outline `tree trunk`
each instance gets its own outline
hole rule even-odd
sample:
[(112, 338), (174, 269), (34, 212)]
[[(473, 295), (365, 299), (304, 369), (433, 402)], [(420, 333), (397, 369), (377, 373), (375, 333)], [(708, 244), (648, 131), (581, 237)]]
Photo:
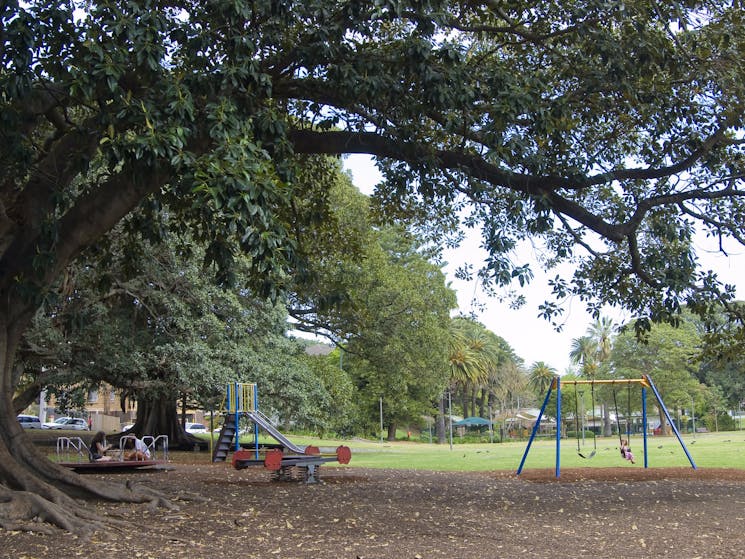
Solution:
[[(19, 342), (43, 298), (64, 269), (82, 250), (99, 239), (137, 206), (144, 197), (164, 185), (170, 179), (170, 168), (166, 165), (143, 166), (139, 163), (130, 165), (75, 200), (62, 217), (53, 217), (52, 196), (57, 196), (84, 171), (98, 148), (101, 133), (88, 129), (83, 132), (64, 134), (62, 140), (53, 146), (26, 182), (26, 188), (18, 191), (15, 209), (19, 211), (12, 223), (2, 211), (3, 238), (0, 244), (0, 429), (0, 524), (4, 529), (43, 531), (50, 529), (34, 519), (39, 519), (69, 531), (81, 534), (102, 527), (101, 520), (85, 509), (76, 499), (103, 499), (128, 502), (167, 503), (160, 494), (143, 487), (129, 488), (120, 483), (104, 482), (81, 476), (48, 460), (34, 445), (17, 422), (13, 405), (18, 379), (12, 374)], [(46, 232), (53, 221), (56, 237), (52, 245)], [(44, 265), (38, 262), (40, 251), (44, 256)]]
[(660, 422), (660, 433), (663, 435), (671, 435), (672, 431), (667, 422), (666, 417), (661, 407), (657, 406), (658, 413)]
[(601, 407), (603, 419), (603, 435), (607, 437), (612, 436), (612, 424), (610, 416), (610, 411), (609, 407), (604, 402)]
[(396, 435), (397, 425), (395, 422), (391, 422), (388, 426), (387, 431), (387, 440), (390, 441), (395, 441), (396, 439)]
[(479, 417), (486, 417), (488, 413), (488, 408), (491, 407), (492, 393), (485, 387), (480, 391), (479, 402)]
[(163, 394), (156, 396), (138, 396), (137, 417), (135, 423), (129, 432), (139, 435), (168, 435), (169, 448), (174, 449), (191, 450), (196, 445), (204, 444), (204, 441), (186, 433), (182, 424), (179, 419), (177, 397)]
[(465, 383), (461, 388), (461, 394), (462, 412), (464, 418), (469, 416), (469, 411), (468, 404), (469, 400), (468, 387)]

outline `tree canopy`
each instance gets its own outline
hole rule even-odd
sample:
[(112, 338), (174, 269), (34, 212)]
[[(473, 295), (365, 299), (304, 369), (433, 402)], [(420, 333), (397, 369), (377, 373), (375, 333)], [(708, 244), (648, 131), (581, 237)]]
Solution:
[[(301, 253), (288, 232), (294, 202), (303, 199), (302, 183), (294, 182), (300, 154), (374, 154), (386, 176), (374, 197), (386, 219), (414, 221), (434, 242), (453, 232), (460, 219), (481, 228), (488, 257), (480, 278), (492, 284), (529, 281), (532, 272), (512, 253), (520, 239), (541, 238), (549, 254), (548, 266), (568, 260), (575, 265), (573, 277), (552, 280), (555, 297), (578, 294), (597, 315), (603, 302), (623, 306), (646, 320), (674, 320), (684, 301), (700, 313), (732, 300), (733, 288), (719, 285), (715, 274), (698, 269), (692, 239), (695, 231), (743, 242), (743, 12), (738, 1), (619, 1), (517, 2), (284, 0), (213, 2), (169, 1), (9, 1), (0, 7), (0, 350), (3, 373), (0, 389), (0, 497), (23, 498), (8, 488), (25, 489), (73, 511), (77, 508), (64, 492), (143, 500), (153, 498), (129, 489), (105, 490), (45, 463), (25, 442), (10, 410), (15, 384), (13, 364), (19, 339), (54, 281), (74, 258), (137, 208), (141, 233), (158, 237), (156, 215), (167, 210), (207, 248), (207, 256), (227, 279), (238, 250), (248, 255), (252, 282), (266, 294), (279, 294), (293, 271), (302, 269)], [(542, 308), (548, 319), (560, 312), (559, 302), (549, 301)], [(68, 517), (67, 529), (85, 529), (79, 514)], [(44, 518), (57, 518), (47, 507)]]
[[(204, 267), (204, 246), (168, 234), (156, 246), (136, 235), (125, 235), (121, 226), (104, 239), (107, 250), (88, 250), (66, 271), (65, 278), (39, 311), (20, 348), (19, 361), (26, 379), (38, 387), (99, 386), (103, 381), (138, 402), (138, 416), (133, 431), (140, 434), (166, 434), (173, 448), (183, 443), (194, 446), (177, 421), (176, 404), (184, 399), (202, 409), (214, 409), (225, 396), (226, 382), (258, 382), (262, 387), (262, 406), (269, 414), (281, 410), (284, 418), (298, 417), (298, 410), (314, 407), (307, 402), (317, 395), (316, 382), (301, 357), (304, 348), (285, 337), (287, 315), (283, 303), (270, 303), (242, 285), (216, 285), (215, 278)], [(241, 277), (247, 259), (236, 258), (236, 277)], [(15, 409), (19, 410), (29, 403), (24, 397)], [(166, 230), (173, 228), (165, 222), (160, 225)]]
[[(648, 343), (640, 344), (631, 331), (622, 332), (616, 339), (611, 355), (611, 359), (616, 375), (622, 378), (639, 378), (644, 374), (649, 374), (653, 379), (656, 386), (664, 396), (666, 405), (670, 409), (690, 408), (693, 403), (700, 405), (707, 399), (714, 399), (715, 392), (699, 382), (697, 378), (697, 373), (700, 367), (699, 356), (701, 340), (691, 320), (685, 320), (677, 329), (665, 324), (655, 325), (650, 334)], [(659, 413), (661, 427), (665, 430), (666, 420), (660, 409)]]
[[(4, 17), (3, 77), (4, 193), (8, 193), (3, 224), (9, 257), (35, 244), (51, 253), (47, 273), (57, 273), (62, 262), (150, 194), (168, 199), (196, 231), (214, 243), (212, 257), (226, 264), (225, 236), (235, 230), (261, 273), (287, 263), (291, 253), (284, 226), (275, 213), (293, 197), (293, 153), (370, 153), (379, 157), (387, 179), (376, 196), (390, 213), (418, 218), (431, 229), (450, 231), (462, 205), (470, 203), (470, 220), (484, 227), (483, 243), (490, 255), (482, 277), (498, 284), (531, 275), (510, 253), (519, 239), (541, 235), (555, 260), (576, 259), (574, 279), (555, 278), (555, 294), (579, 293), (592, 307), (606, 301), (660, 319), (676, 312), (682, 299), (704, 304), (717, 296), (715, 277), (697, 269), (691, 238), (696, 227), (711, 234), (740, 238), (742, 150), (742, 13), (733, 2), (658, 3), (634, 2), (515, 3), (373, 2), (159, 3), (8, 4)], [(42, 257), (9, 270), (11, 277), (37, 278)], [(95, 231), (80, 218), (84, 208), (110, 208)], [(554, 302), (543, 307), (549, 317), (561, 310)], [(66, 219), (44, 226), (50, 213)]]

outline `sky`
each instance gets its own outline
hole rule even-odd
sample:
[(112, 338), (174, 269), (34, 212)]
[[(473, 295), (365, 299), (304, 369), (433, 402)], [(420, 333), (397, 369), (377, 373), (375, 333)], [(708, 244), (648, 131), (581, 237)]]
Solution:
[[(570, 365), (569, 353), (573, 339), (584, 336), (593, 319), (585, 310), (583, 303), (577, 299), (567, 301), (563, 307), (562, 330), (558, 333), (549, 322), (538, 316), (538, 306), (549, 297), (548, 277), (534, 260), (531, 246), (525, 243), (519, 256), (532, 260), (531, 267), (534, 277), (530, 284), (520, 291), (528, 301), (519, 310), (511, 309), (508, 303), (491, 298), (484, 294), (476, 283), (455, 279), (455, 270), (466, 262), (477, 268), (481, 265), (485, 253), (480, 247), (479, 231), (468, 231), (466, 238), (459, 248), (445, 252), (445, 259), (448, 263), (444, 270), (448, 281), (457, 294), (459, 308), (455, 313), (469, 314), (475, 310), (475, 317), (490, 330), (505, 339), (528, 366), (536, 361), (543, 361), (560, 373), (564, 373)], [(715, 271), (722, 281), (736, 285), (738, 296), (742, 299), (745, 285), (737, 285), (745, 280), (745, 248), (732, 246), (728, 256), (718, 254), (713, 244), (702, 239), (696, 242), (697, 252), (702, 265)], [(382, 178), (369, 156), (361, 155), (351, 155), (344, 158), (344, 166), (352, 174), (353, 182), (361, 192), (369, 194)], [(618, 323), (630, 318), (618, 309), (609, 309), (605, 315)], [(472, 304), (475, 300), (483, 306), (483, 311)], [(554, 277), (557, 271), (552, 271), (550, 277)], [(514, 289), (520, 289), (516, 283)]]

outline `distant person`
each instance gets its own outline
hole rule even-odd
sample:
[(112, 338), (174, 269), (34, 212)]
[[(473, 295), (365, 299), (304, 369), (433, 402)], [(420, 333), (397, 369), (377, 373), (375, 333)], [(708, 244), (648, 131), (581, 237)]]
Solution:
[(621, 446), (620, 451), (623, 458), (630, 461), (633, 464), (635, 464), (634, 456), (630, 449), (628, 441), (629, 440), (623, 439), (621, 441)]
[(107, 444), (104, 431), (98, 431), (94, 436), (92, 440), (90, 446), (91, 460), (96, 462), (113, 460), (111, 456), (106, 456), (106, 452), (112, 447)]

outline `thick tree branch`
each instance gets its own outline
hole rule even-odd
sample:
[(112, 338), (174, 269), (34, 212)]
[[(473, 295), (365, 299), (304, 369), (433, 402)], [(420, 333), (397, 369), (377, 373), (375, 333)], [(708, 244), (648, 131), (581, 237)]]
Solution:
[[(404, 160), (415, 166), (429, 161), (438, 166), (461, 171), (473, 178), (483, 181), (496, 187), (501, 187), (532, 196), (544, 197), (554, 210), (586, 226), (600, 235), (615, 242), (621, 242), (636, 230), (652, 208), (694, 199), (715, 199), (745, 195), (733, 187), (712, 191), (710, 187), (648, 198), (640, 201), (632, 217), (625, 223), (611, 224), (582, 206), (560, 195), (557, 190), (578, 190), (623, 179), (650, 180), (662, 178), (688, 169), (716, 145), (725, 140), (725, 127), (708, 139), (701, 148), (679, 163), (665, 168), (618, 170), (588, 177), (578, 176), (563, 177), (555, 176), (538, 176), (510, 172), (488, 163), (480, 156), (463, 151), (435, 149), (428, 146), (391, 139), (374, 133), (356, 132), (318, 132), (310, 130), (293, 130), (290, 137), (298, 153), (366, 153), (380, 157)], [(466, 187), (460, 187), (463, 193), (471, 197), (471, 193)]]
[(674, 175), (689, 170), (715, 147), (730, 143), (726, 135), (735, 121), (735, 117), (730, 117), (712, 134), (702, 142), (700, 147), (692, 152), (685, 158), (671, 165), (664, 167), (650, 168), (620, 169), (596, 175), (589, 180), (589, 184), (595, 185), (624, 180), (654, 180)]
[(740, 198), (745, 197), (745, 191), (742, 191), (732, 186), (728, 186), (717, 190), (711, 190), (712, 186), (679, 192), (667, 195), (655, 196), (642, 200), (637, 204), (637, 208), (631, 218), (623, 225), (622, 230), (627, 234), (637, 229), (648, 212), (653, 208), (658, 207), (672, 205), (680, 206), (683, 202), (694, 200), (715, 200), (729, 198)]
[(629, 235), (627, 239), (631, 263), (630, 271), (639, 277), (643, 282), (656, 289), (661, 288), (661, 284), (647, 273), (647, 272), (643, 267), (641, 263), (641, 256), (639, 250), (637, 239), (635, 235)]
[[(466, 33), (482, 33), (494, 35), (514, 35), (528, 42), (536, 44), (542, 44), (549, 39), (578, 32), (585, 26), (597, 24), (597, 18), (588, 19), (579, 24), (547, 33), (536, 33), (530, 30), (523, 21), (514, 21), (504, 10), (504, 6), (500, 2), (493, 0), (487, 0), (484, 4), (506, 23), (502, 26), (483, 24), (463, 24), (457, 19), (451, 18), (446, 21), (448, 26)], [(470, 3), (472, 8), (481, 8), (482, 2)]]
[[(170, 168), (154, 166), (139, 167), (131, 163), (124, 170), (82, 196), (77, 202), (58, 222), (56, 241), (52, 262), (40, 270), (36, 269), (32, 255), (36, 253), (35, 248), (39, 241), (38, 234), (27, 237), (17, 236), (0, 261), (2, 268), (0, 288), (5, 292), (19, 278), (31, 280), (42, 290), (49, 286), (75, 256), (110, 230), (149, 194), (164, 186), (171, 177)], [(20, 329), (33, 314), (34, 306), (30, 300), (23, 305), (19, 299), (10, 309), (8, 319)]]
[[(373, 133), (333, 132), (323, 133), (307, 130), (293, 130), (290, 135), (296, 150), (301, 153), (363, 153), (406, 161), (413, 165), (421, 165), (423, 161), (431, 161), (441, 167), (462, 171), (472, 177), (497, 187), (501, 187), (533, 196), (543, 196), (547, 198), (554, 209), (583, 224), (604, 237), (620, 243), (624, 237), (624, 232), (617, 226), (607, 223), (578, 204), (560, 196), (554, 191), (560, 189), (577, 189), (587, 186), (587, 179), (581, 177), (571, 178), (552, 176), (535, 176), (509, 172), (501, 169), (485, 161), (481, 157), (462, 151), (433, 149), (422, 145), (393, 140)], [(465, 194), (470, 195), (469, 191), (461, 189)]]

